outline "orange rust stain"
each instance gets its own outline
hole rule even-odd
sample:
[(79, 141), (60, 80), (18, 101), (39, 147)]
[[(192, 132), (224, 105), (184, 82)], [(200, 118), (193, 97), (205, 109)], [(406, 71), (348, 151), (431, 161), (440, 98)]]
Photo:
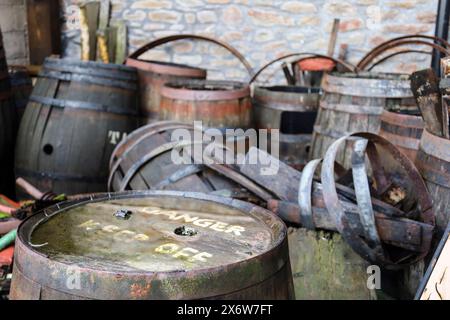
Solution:
[(134, 299), (138, 299), (143, 298), (147, 296), (151, 288), (151, 284), (147, 284), (144, 286), (136, 283), (131, 285), (131, 297)]

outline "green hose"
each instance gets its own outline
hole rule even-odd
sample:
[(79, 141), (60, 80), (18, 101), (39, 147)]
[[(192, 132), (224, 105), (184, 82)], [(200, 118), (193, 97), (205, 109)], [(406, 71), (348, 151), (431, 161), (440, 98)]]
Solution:
[(12, 230), (8, 233), (4, 235), (4, 236), (0, 238), (0, 251), (11, 245), (13, 243), (14, 243), (17, 233), (17, 229), (13, 229), (15, 230)]

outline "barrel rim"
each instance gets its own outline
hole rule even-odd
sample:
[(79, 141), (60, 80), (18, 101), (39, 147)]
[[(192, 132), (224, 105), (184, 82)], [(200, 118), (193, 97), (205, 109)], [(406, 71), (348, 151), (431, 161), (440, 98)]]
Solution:
[(136, 58), (127, 58), (125, 64), (128, 66), (134, 67), (140, 70), (160, 74), (164, 74), (176, 76), (190, 77), (201, 78), (206, 78), (208, 72), (204, 69), (196, 67), (192, 67), (188, 65), (152, 60), (148, 60)]
[[(304, 95), (319, 94), (321, 93), (321, 88), (319, 87), (311, 87), (292, 85), (272, 85), (270, 86), (255, 86), (254, 89), (255, 91), (266, 92), (274, 93), (299, 95), (304, 94)], [(288, 89), (295, 89), (292, 91)], [(295, 91), (297, 89), (300, 91)]]
[(49, 64), (67, 66), (74, 66), (88, 68), (96, 68), (105, 69), (109, 71), (121, 71), (131, 73), (136, 73), (136, 68), (128, 66), (121, 64), (107, 63), (96, 61), (86, 61), (70, 58), (65, 58), (47, 57), (44, 62), (44, 67), (48, 61)]
[[(250, 98), (250, 89), (249, 85), (243, 82), (233, 81), (207, 80), (180, 80), (178, 81), (170, 81), (164, 84), (161, 90), (162, 97), (179, 100), (202, 101), (206, 101), (227, 100), (238, 99), (247, 97)], [(201, 89), (183, 88), (187, 86), (197, 86), (201, 87), (210, 86), (224, 87), (231, 86), (233, 89), (220, 88), (217, 90), (209, 90)]]
[[(95, 269), (86, 266), (78, 267), (84, 272), (92, 272), (89, 274), (91, 283), (98, 279), (98, 283), (117, 283), (118, 275), (127, 283), (148, 283), (148, 281), (164, 281), (170, 284), (176, 283), (181, 279), (185, 279), (186, 275), (195, 276), (214, 280), (225, 281), (228, 285), (215, 287), (213, 292), (202, 290), (188, 291), (193, 296), (188, 298), (201, 298), (207, 296), (217, 296), (230, 293), (230, 285), (233, 291), (238, 291), (252, 286), (281, 270), (289, 261), (287, 237), (287, 227), (278, 216), (274, 215), (268, 210), (249, 203), (234, 199), (198, 193), (173, 191), (131, 191), (133, 192), (109, 193), (96, 194), (74, 201), (69, 201), (46, 209), (28, 218), (22, 222), (18, 229), (16, 245), (17, 250), (16, 259), (16, 267), (31, 280), (42, 286), (47, 286), (53, 289), (75, 295), (82, 293), (84, 297), (102, 299), (108, 298), (107, 288), (102, 287), (100, 291), (94, 293), (94, 286), (88, 286), (78, 290), (68, 289), (65, 280), (53, 277), (44, 276), (44, 271), (64, 272), (75, 265), (51, 259), (28, 244), (29, 237), (40, 221), (46, 217), (49, 210), (56, 210), (53, 214), (61, 212), (60, 206), (66, 206), (61, 210), (66, 210), (72, 207), (71, 204), (89, 203), (91, 199), (108, 200), (112, 196), (126, 198), (131, 198), (139, 195), (143, 197), (152, 196), (184, 197), (202, 201), (212, 201), (217, 204), (254, 214), (254, 216), (278, 234), (273, 240), (270, 247), (263, 252), (243, 260), (232, 263), (209, 268), (188, 270), (174, 270), (167, 272), (152, 272), (136, 270), (131, 271)], [(240, 277), (234, 281), (227, 280), (231, 271), (242, 276), (248, 273), (248, 267), (260, 266), (263, 272), (246, 277)], [(128, 298), (133, 294), (127, 291), (113, 293), (123, 299)], [(157, 298), (146, 293), (142, 298)], [(166, 293), (166, 286), (162, 292)], [(187, 293), (183, 290), (182, 295)]]

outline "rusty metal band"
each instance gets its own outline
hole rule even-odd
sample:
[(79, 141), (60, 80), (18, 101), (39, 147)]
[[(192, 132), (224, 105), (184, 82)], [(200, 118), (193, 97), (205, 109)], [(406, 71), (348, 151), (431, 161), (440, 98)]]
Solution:
[(390, 267), (395, 268), (403, 267), (419, 260), (426, 256), (432, 242), (429, 239), (424, 245), (424, 250), (416, 257), (406, 263), (403, 260), (401, 263), (395, 264), (381, 256), (359, 237), (353, 232), (352, 227), (347, 219), (343, 208), (339, 200), (336, 190), (336, 185), (334, 179), (334, 163), (337, 152), (341, 144), (348, 139), (357, 137), (369, 139), (372, 143), (377, 143), (385, 147), (405, 170), (417, 190), (418, 203), (421, 210), (420, 215), (421, 221), (432, 226), (435, 226), (435, 217), (433, 212), (431, 199), (427, 191), (425, 184), (413, 163), (389, 142), (385, 139), (375, 134), (369, 133), (360, 132), (342, 137), (334, 142), (330, 147), (326, 153), (323, 162), (321, 177), (324, 197), (324, 201), (328, 210), (336, 214), (336, 225), (338, 230), (355, 251), (363, 257), (370, 261), (384, 264)]
[(373, 106), (365, 106), (349, 104), (339, 104), (329, 103), (323, 100), (321, 101), (320, 102), (320, 107), (324, 109), (342, 112), (356, 114), (379, 115), (383, 114), (383, 107)]
[(380, 124), (380, 129), (385, 132), (395, 135), (400, 138), (413, 138), (417, 140), (420, 140), (423, 131), (423, 127), (420, 128), (416, 127), (408, 127), (403, 124), (403, 123), (398, 122), (395, 124), (388, 122), (386, 122), (386, 120), (382, 118)]
[[(266, 90), (262, 87), (254, 87), (253, 100), (254, 105), (259, 107), (284, 111), (302, 112), (315, 111), (317, 110), (317, 104), (319, 100), (320, 94), (318, 93), (295, 93), (270, 91)], [(268, 93), (277, 93), (281, 97), (274, 97)]]
[(137, 90), (137, 86), (136, 82), (124, 81), (104, 78), (98, 77), (94, 75), (86, 75), (78, 74), (67, 72), (53, 71), (43, 70), (39, 73), (39, 77), (43, 78), (47, 78), (60, 80), (64, 81), (73, 82), (85, 83), (104, 86), (124, 89), (131, 90)]
[(418, 150), (420, 142), (420, 135), (418, 138), (414, 137), (401, 136), (397, 134), (394, 133), (394, 134), (386, 130), (386, 128), (382, 126), (380, 131), (380, 135), (384, 137), (397, 146), (400, 147), (413, 150)]
[(169, 176), (169, 177), (163, 180), (158, 183), (153, 187), (150, 189), (161, 190), (166, 187), (173, 183), (177, 182), (187, 177), (198, 173), (202, 171), (204, 167), (203, 165), (193, 164), (185, 167), (176, 171)]
[(128, 80), (137, 80), (137, 72), (136, 68), (123, 65), (113, 64), (107, 64), (99, 62), (89, 61), (84, 61), (69, 59), (46, 58), (42, 69), (49, 69), (55, 71), (66, 72), (93, 76), (113, 79)]
[(18, 176), (31, 177), (37, 179), (49, 179), (57, 181), (62, 181), (85, 182), (97, 184), (104, 184), (108, 177), (102, 177), (96, 176), (98, 177), (71, 174), (56, 172), (45, 172), (39, 171), (39, 172), (21, 168), (15, 168), (15, 171)]
[(391, 125), (395, 126), (410, 127), (408, 128), (423, 129), (424, 127), (424, 122), (421, 116), (417, 115), (403, 114), (395, 112), (392, 112), (385, 110), (380, 118), (382, 122), (391, 124)]
[(174, 41), (186, 39), (207, 41), (213, 43), (222, 47), (229, 51), (233, 55), (242, 63), (251, 77), (253, 76), (254, 72), (250, 64), (240, 52), (236, 49), (230, 45), (226, 43), (213, 38), (211, 38), (204, 36), (189, 34), (182, 34), (178, 35), (174, 35), (157, 39), (142, 46), (129, 56), (129, 58), (137, 59), (141, 55), (147, 51), (152, 49), (163, 44), (168, 43)]
[(299, 184), (298, 202), (300, 209), (299, 213), (302, 226), (308, 229), (313, 230), (315, 229), (315, 225), (313, 217), (312, 202), (312, 186), (313, 182), (314, 174), (322, 160), (323, 159), (314, 159), (307, 163), (305, 167), (303, 168), (300, 179)]
[(308, 56), (305, 58), (310, 58), (314, 57), (330, 59), (331, 60), (337, 64), (341, 65), (348, 72), (354, 72), (356, 67), (347, 62), (343, 61), (344, 60), (337, 59), (327, 55), (323, 55), (315, 53), (303, 52), (299, 52), (301, 53), (294, 53), (285, 55), (281, 57), (275, 59), (271, 61), (259, 69), (253, 76), (249, 82), (250, 84), (255, 81), (258, 76), (266, 69), (276, 62), (280, 61), (297, 56)]
[[(198, 100), (207, 101), (228, 100), (246, 98), (246, 97), (250, 98), (250, 89), (248, 85), (239, 82), (225, 81), (199, 80), (195, 81), (191, 80), (179, 81), (173, 83), (171, 82), (167, 83), (162, 87), (160, 92), (163, 97), (174, 99), (195, 101)], [(179, 88), (173, 86), (173, 84), (183, 84), (190, 85), (195, 84), (201, 86), (209, 85), (214, 86), (232, 86), (234, 89), (208, 90), (184, 88), (183, 87)]]
[(207, 71), (203, 69), (173, 64), (158, 63), (157, 61), (153, 61), (141, 60), (133, 58), (127, 58), (125, 64), (128, 66), (136, 67), (137, 69), (154, 73), (171, 75), (183, 77), (196, 78), (202, 79), (207, 77)]
[(367, 73), (357, 74), (338, 74), (328, 73), (323, 75), (322, 88), (325, 92), (329, 92), (344, 95), (365, 97), (378, 98), (413, 98), (408, 75), (402, 75), (376, 74), (378, 78), (373, 78), (374, 74)]
[(189, 142), (191, 141), (185, 142), (174, 141), (161, 145), (156, 148), (145, 154), (142, 158), (135, 162), (133, 164), (127, 171), (125, 175), (120, 183), (119, 190), (116, 191), (125, 191), (130, 182), (134, 177), (137, 173), (139, 169), (150, 161), (154, 158), (164, 153), (177, 147), (181, 148), (197, 143), (195, 142)]
[(420, 50), (413, 50), (407, 49), (409, 50), (404, 50), (392, 53), (376, 61), (370, 66), (367, 68), (366, 66), (365, 70), (370, 71), (378, 65), (383, 63), (389, 59), (394, 57), (398, 55), (414, 53), (430, 55), (433, 53), (429, 52)]
[[(123, 149), (133, 148), (137, 143), (136, 141), (143, 141), (139, 138), (142, 136), (148, 136), (156, 132), (156, 133), (161, 132), (165, 130), (180, 128), (189, 128), (190, 126), (180, 122), (172, 121), (169, 120), (165, 121), (160, 121), (143, 126), (133, 131), (127, 135), (126, 139), (121, 140), (115, 147), (111, 155), (109, 166), (111, 168), (116, 160), (125, 152)], [(131, 142), (131, 145), (127, 145)]]
[(447, 162), (450, 162), (450, 140), (436, 136), (430, 133), (425, 129), (423, 132), (422, 137), (420, 141), (420, 148), (423, 152), (436, 158), (441, 159)]
[(374, 249), (376, 255), (382, 255), (383, 250), (381, 244), (380, 238), (377, 231), (372, 204), (368, 178), (367, 177), (367, 169), (365, 163), (365, 153), (368, 142), (368, 139), (358, 139), (354, 144), (351, 160), (352, 164), (352, 173), (355, 193), (357, 201), (357, 205), (359, 210), (359, 217), (364, 230), (365, 236), (369, 241), (369, 246)]
[[(442, 46), (434, 43), (422, 40), (412, 39), (418, 36), (413, 36), (400, 39), (393, 39), (385, 43), (383, 43), (378, 46), (364, 56), (357, 65), (357, 69), (361, 70), (365, 69), (370, 62), (376, 57), (387, 50), (400, 46), (407, 45), (426, 45), (431, 47), (446, 55), (450, 54), (449, 50)], [(448, 47), (447, 42), (445, 45)], [(418, 37), (423, 37), (419, 35)], [(436, 38), (432, 39), (435, 40)]]
[(99, 103), (81, 101), (69, 100), (58, 99), (34, 95), (30, 95), (29, 101), (55, 107), (61, 108), (82, 109), (94, 111), (99, 112), (104, 112), (116, 114), (120, 115), (133, 116), (138, 116), (139, 114), (137, 110), (126, 110), (121, 106), (114, 106), (106, 105)]
[[(137, 146), (143, 141), (151, 137), (152, 135), (160, 133), (167, 130), (174, 129), (193, 129), (193, 127), (188, 125), (179, 124), (175, 122), (168, 121), (164, 123), (159, 122), (143, 127), (139, 128), (139, 134), (137, 134), (133, 131), (135, 135), (131, 137), (136, 140), (131, 142), (131, 145), (127, 146), (130, 141), (130, 135), (124, 141), (123, 139), (121, 147), (127, 148), (117, 156), (119, 150), (116, 146), (110, 159), (110, 174), (108, 178), (107, 186), (108, 190), (112, 190), (112, 183), (114, 176), (116, 172), (119, 168), (122, 162), (129, 153)], [(113, 158), (118, 157), (115, 159)]]

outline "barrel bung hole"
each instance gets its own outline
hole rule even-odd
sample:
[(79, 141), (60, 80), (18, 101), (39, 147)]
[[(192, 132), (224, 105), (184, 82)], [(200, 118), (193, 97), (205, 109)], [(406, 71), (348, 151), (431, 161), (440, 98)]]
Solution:
[(43, 152), (48, 155), (51, 155), (52, 154), (54, 149), (52, 145), (50, 144), (45, 144), (43, 148)]
[(194, 228), (183, 226), (179, 226), (181, 227), (177, 227), (174, 231), (175, 234), (181, 236), (194, 236), (198, 233)]

